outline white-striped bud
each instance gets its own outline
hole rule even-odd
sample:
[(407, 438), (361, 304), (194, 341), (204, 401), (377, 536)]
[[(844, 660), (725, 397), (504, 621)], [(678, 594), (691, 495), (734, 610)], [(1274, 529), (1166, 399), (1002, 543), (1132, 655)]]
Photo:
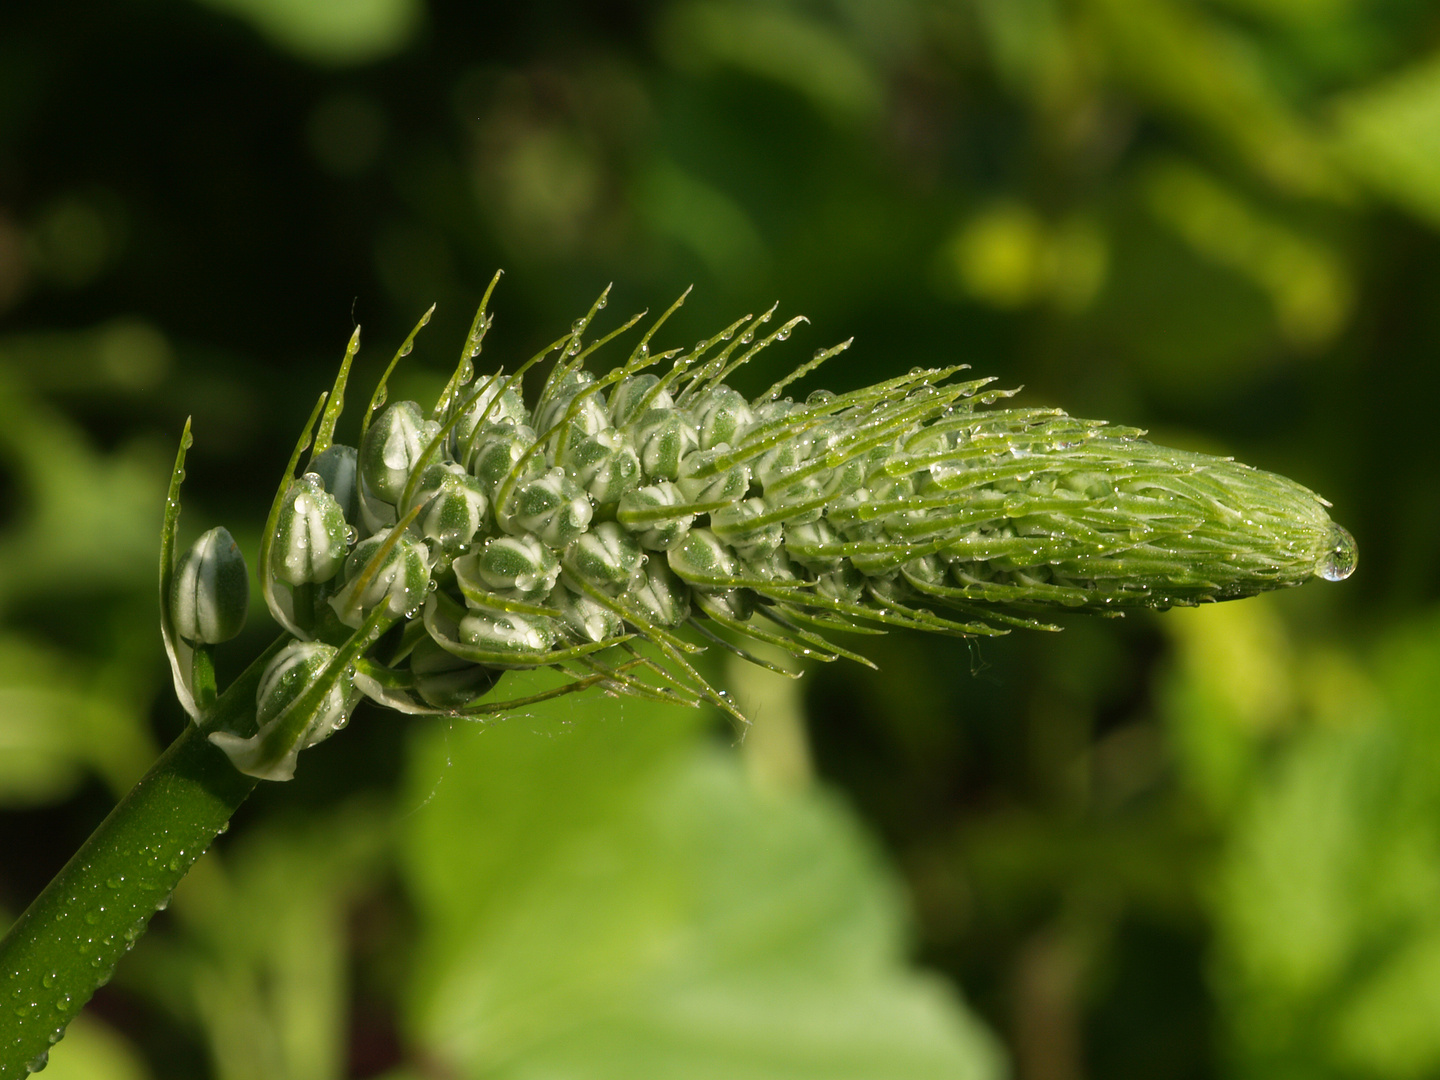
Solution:
[(172, 578), (169, 598), (170, 616), (176, 634), (192, 644), (218, 644), (237, 636), (243, 627), (248, 609), (249, 591), (248, 571), (243, 556), (225, 527), (216, 527), (203, 534), (181, 557)]
[(663, 482), (627, 492), (620, 501), (616, 517), (624, 527), (635, 534), (640, 545), (651, 550), (667, 550), (682, 540), (695, 518), (690, 512), (671, 516), (657, 516), (657, 511), (684, 503), (684, 499), (676, 484)]
[(562, 562), (564, 570), (574, 581), (590, 585), (612, 595), (624, 590), (639, 571), (646, 559), (638, 543), (615, 522), (605, 522), (572, 541), (565, 551)]
[(341, 623), (358, 628), (377, 605), (385, 604), (389, 617), (396, 618), (413, 613), (426, 598), (430, 580), (429, 552), (424, 544), (408, 537), (399, 538), (362, 587), (360, 579), (366, 575), (368, 565), (386, 541), (383, 536), (374, 536), (358, 544), (345, 563), (346, 586), (329, 601)]
[(275, 578), (292, 586), (328, 581), (336, 575), (344, 563), (349, 541), (349, 529), (341, 505), (325, 488), (319, 474), (308, 472), (293, 484), (280, 510), (271, 552), (271, 568)]
[(593, 516), (593, 508), (588, 498), (562, 468), (557, 468), (518, 486), (505, 506), (497, 506), (497, 520), (501, 527), (513, 534), (534, 534), (553, 548), (562, 548), (586, 530)]
[(452, 463), (431, 465), (424, 473), (415, 501), (424, 505), (416, 524), (427, 539), (435, 541), (446, 555), (453, 557), (461, 553), (468, 547), (483, 523), (488, 503), (482, 483)]
[(371, 496), (392, 506), (398, 505), (410, 476), (430, 440), (439, 430), (438, 424), (426, 420), (420, 406), (412, 401), (400, 401), (390, 406), (378, 415), (368, 431), (359, 453), (359, 470), (367, 491)]

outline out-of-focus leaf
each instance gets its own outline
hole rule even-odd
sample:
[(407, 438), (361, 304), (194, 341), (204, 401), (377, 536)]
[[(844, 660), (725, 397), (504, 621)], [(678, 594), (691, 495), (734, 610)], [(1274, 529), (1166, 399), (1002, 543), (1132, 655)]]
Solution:
[(639, 702), (558, 701), (496, 724), (423, 733), (411, 773), (416, 799), (434, 796), (412, 823), (405, 858), (426, 928), (409, 1015), (414, 1040), (461, 1075), (553, 1080), (680, 1076), (695, 1078), (978, 1078), (998, 1075), (998, 1059), (988, 1036), (939, 981), (904, 970), (899, 899), (849, 817), (822, 796), (762, 796), (747, 782), (732, 754), (708, 744), (697, 727), (700, 715)]
[[(1398, 1080), (1430, 1075), (1440, 1066), (1440, 814), (1440, 706), (1440, 621), (1390, 635), (1368, 673), (1334, 652), (1296, 648), (1279, 635), (1248, 635), (1246, 649), (1219, 645), (1213, 635), (1232, 636), (1234, 620), (1198, 616), (1182, 639), (1191, 686), (1178, 699), (1197, 711), (1186, 724), (1208, 723), (1236, 732), (1248, 729), (1250, 761), (1213, 898), (1219, 935), (1217, 977), (1232, 1048), (1246, 1075), (1357, 1075)], [(1205, 755), (1191, 752), (1181, 762), (1208, 768)], [(1277, 723), (1292, 725), (1289, 735), (1274, 745)], [(1257, 704), (1246, 686), (1263, 694)]]
[(23, 596), (68, 596), (99, 588), (138, 588), (153, 581), (160, 509), (163, 499), (164, 456), (156, 445), (134, 444), (109, 455), (97, 453), (73, 424), (14, 385), (0, 369), (0, 455), (19, 481), (20, 499), (16, 522), (0, 536), (0, 612)]
[(1249, 279), (1270, 296), (1280, 334), (1296, 347), (1315, 348), (1326, 344), (1346, 325), (1353, 302), (1354, 288), (1344, 263), (1319, 241), (1303, 235), (1260, 211), (1238, 193), (1196, 168), (1177, 159), (1152, 163), (1143, 187), (1152, 212), (1185, 239), (1195, 250)]
[(198, 0), (203, 4), (245, 20), (276, 44), (307, 60), (334, 65), (361, 63), (387, 56), (403, 47), (420, 23), (424, 11), (418, 0)]
[(389, 843), (388, 818), (369, 807), (352, 805), (302, 821), (290, 821), (250, 835), (224, 861), (213, 852), (199, 863), (177, 890), (171, 907), (181, 931), (163, 938), (153, 936), (118, 974), (122, 982), (162, 1003), (173, 1014), (199, 1024), (206, 1033), (218, 1080), (339, 1080), (344, 1076), (348, 1020), (347, 921), (350, 900), (373, 876)]
[(82, 1014), (67, 1026), (64, 1039), (50, 1053), (50, 1060), (43, 1074), (47, 1080), (147, 1080), (150, 1074), (138, 1056), (124, 1039), (104, 1024)]
[(1329, 158), (1321, 141), (1290, 108), (1272, 84), (1248, 41), (1204, 13), (1203, 6), (1169, 0), (1090, 0), (1085, 6), (1113, 77), (1157, 108), (1223, 139), (1262, 176), (1287, 194), (1344, 199), (1349, 188)]
[(152, 680), (143, 678), (139, 687), (130, 685), (125, 673), (94, 669), (93, 663), (13, 637), (0, 637), (0, 804), (36, 805), (54, 801), (70, 793), (90, 770), (101, 774), (115, 793), (123, 793), (144, 771), (156, 754), (145, 725)]
[(869, 121), (881, 111), (883, 92), (878, 73), (841, 33), (795, 8), (780, 5), (739, 3), (722, 0), (692, 0), (667, 7), (658, 30), (664, 51), (675, 65), (693, 70), (725, 65), (794, 89), (828, 114), (846, 121)]
[(754, 288), (756, 279), (764, 274), (768, 260), (764, 243), (746, 211), (726, 194), (667, 161), (659, 160), (642, 175), (636, 200), (636, 209), (656, 231), (692, 251), (718, 280), (734, 288)]
[(1029, 205), (1004, 200), (984, 210), (964, 223), (951, 237), (940, 253), (942, 279), (952, 278), (969, 295), (998, 308), (1018, 308), (1044, 299), (1073, 314), (1089, 306), (1106, 280), (1109, 252), (1105, 237), (1094, 222), (1079, 216), (1058, 225), (1047, 224)]
[(1440, 100), (1440, 58), (1433, 58), (1383, 82), (1344, 94), (1334, 103), (1339, 150), (1352, 170), (1378, 192), (1438, 226), (1440, 223)]

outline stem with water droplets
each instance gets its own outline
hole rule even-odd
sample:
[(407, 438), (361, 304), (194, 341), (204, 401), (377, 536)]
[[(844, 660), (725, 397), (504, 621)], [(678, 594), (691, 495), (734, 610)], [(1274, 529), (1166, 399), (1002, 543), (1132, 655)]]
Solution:
[(283, 635), (229, 687), (204, 717), (205, 727), (189, 724), (140, 782), (123, 798), (0, 941), (0, 1080), (21, 1077), (43, 1066), (50, 1048), (143, 932), (150, 919), (255, 786), (256, 780), (237, 772), (224, 753), (206, 740), (206, 730), (253, 724), (256, 687), (270, 657), (289, 639)]

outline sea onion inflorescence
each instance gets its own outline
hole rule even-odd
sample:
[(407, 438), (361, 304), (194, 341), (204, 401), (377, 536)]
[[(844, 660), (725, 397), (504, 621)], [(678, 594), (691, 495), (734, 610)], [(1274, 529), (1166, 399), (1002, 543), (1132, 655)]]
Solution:
[[(608, 375), (585, 370), (592, 353), (635, 325), (640, 315), (588, 345), (585, 337), (605, 295), (558, 342), (512, 371), (475, 379), (474, 361), (490, 323), (487, 289), (455, 373), (432, 410), (407, 401), (385, 406), (386, 379), (430, 314), (403, 343), (363, 414), (356, 448), (333, 441), (359, 333), (353, 334), (332, 391), (322, 395), (290, 459), (262, 536), (258, 573), (269, 610), (285, 631), (220, 694), (211, 651), (241, 628), (249, 594), (245, 564), (228, 533), (213, 529), (177, 559), (176, 539), (188, 424), (172, 475), (161, 545), (161, 625), (179, 699), (194, 720), (0, 939), (0, 1080), (43, 1068), (48, 1051), (260, 779), (290, 779), (300, 751), (342, 728), (362, 695), (405, 712), (481, 717), (525, 706), (495, 685), (506, 669), (554, 666), (571, 677), (544, 696), (588, 688), (694, 704), (709, 701), (740, 719), (729, 699), (708, 684), (690, 660), (709, 643), (770, 666), (777, 647), (797, 657), (865, 659), (832, 641), (833, 632), (911, 628), (967, 636), (1038, 626), (1064, 610), (1109, 613), (1236, 598), (1310, 579), (1342, 580), (1355, 568), (1355, 544), (1314, 494), (1289, 480), (1224, 459), (1156, 447), (1134, 430), (1074, 419), (1055, 409), (993, 407), (1012, 394), (959, 376), (964, 366), (918, 369), (863, 389), (793, 401), (784, 390), (850, 343), (824, 350), (753, 400), (726, 386), (732, 371), (792, 332), (796, 319), (762, 335), (774, 312), (745, 317), (690, 349), (651, 353), (650, 340), (682, 301), (675, 302)], [(522, 376), (547, 357), (555, 360), (530, 407), (522, 399)]]
[[(851, 343), (817, 352), (810, 361), (752, 400), (726, 385), (731, 372), (790, 335), (800, 318), (763, 334), (776, 309), (741, 319), (691, 348), (652, 353), (651, 338), (685, 298), (666, 311), (608, 374), (586, 370), (592, 353), (638, 323), (640, 315), (591, 343), (585, 337), (609, 290), (567, 334), (513, 371), (474, 378), (474, 360), (492, 320), (483, 301), (454, 374), (433, 409), (406, 400), (385, 406), (385, 373), (363, 418), (358, 448), (333, 443), (358, 328), (331, 393), (321, 396), (278, 492), (260, 553), (260, 580), (270, 612), (297, 642), (276, 656), (260, 685), (256, 725), (208, 733), (244, 773), (267, 779), (290, 778), (298, 751), (338, 730), (361, 695), (405, 712), (488, 716), (522, 704), (491, 692), (501, 671), (543, 665), (574, 675), (558, 693), (587, 688), (717, 706), (740, 717), (687, 659), (711, 642), (756, 661), (754, 642), (823, 660), (864, 658), (831, 641), (831, 632), (899, 627), (967, 636), (1041, 627), (1057, 611), (1115, 612), (1237, 598), (1319, 577), (1337, 581), (1355, 567), (1355, 545), (1315, 494), (1290, 480), (1227, 459), (1155, 446), (1138, 430), (1073, 418), (1058, 409), (993, 407), (1014, 394), (959, 375), (966, 365), (919, 369), (846, 394), (817, 391), (797, 402), (784, 390)], [(532, 407), (522, 400), (522, 376), (553, 356)], [(182, 697), (194, 698), (174, 634), (169, 635)], [(407, 354), (429, 311), (395, 356)], [(308, 465), (294, 473), (315, 432)]]

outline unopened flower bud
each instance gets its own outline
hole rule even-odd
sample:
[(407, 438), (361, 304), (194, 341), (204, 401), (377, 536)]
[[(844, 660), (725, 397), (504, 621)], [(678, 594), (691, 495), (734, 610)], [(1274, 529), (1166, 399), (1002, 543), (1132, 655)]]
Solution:
[(612, 595), (624, 590), (640, 569), (645, 559), (639, 544), (615, 522), (605, 522), (572, 541), (565, 551), (562, 561), (564, 570), (571, 580), (592, 586)]
[(359, 512), (358, 467), (358, 451), (353, 447), (336, 444), (329, 447), (314, 458), (307, 471), (319, 476), (326, 491), (331, 494), (339, 505), (347, 521), (356, 520)]
[(344, 563), (349, 541), (349, 527), (340, 504), (325, 488), (320, 475), (310, 472), (294, 482), (281, 508), (272, 547), (271, 568), (276, 578), (292, 586), (328, 581), (336, 575)]
[(551, 397), (537, 409), (533, 424), (538, 432), (545, 432), (558, 423), (575, 407), (575, 413), (567, 426), (570, 438), (575, 439), (594, 435), (611, 426), (611, 419), (598, 395), (590, 393), (575, 406), (575, 400), (580, 393), (595, 382), (594, 377), (583, 371), (575, 371), (565, 375)]
[(552, 589), (559, 577), (560, 565), (550, 548), (533, 535), (503, 537), (492, 540), (480, 551), (456, 560), (453, 567), (462, 592), (468, 588), (496, 593), (508, 597), (541, 597)]
[(181, 557), (172, 578), (169, 600), (171, 621), (178, 636), (193, 644), (217, 644), (234, 638), (243, 627), (248, 609), (249, 581), (245, 561), (234, 540), (224, 527), (216, 527), (203, 534)]
[(625, 627), (620, 616), (591, 597), (573, 592), (561, 584), (547, 597), (547, 603), (560, 612), (562, 622), (584, 640), (590, 642), (598, 642), (619, 636)]
[(386, 604), (389, 617), (397, 618), (415, 611), (426, 598), (430, 580), (429, 554), (424, 544), (408, 537), (399, 537), (362, 589), (360, 579), (366, 575), (368, 565), (386, 541), (383, 536), (374, 536), (358, 544), (345, 563), (346, 586), (329, 601), (341, 623), (357, 628), (377, 605)]
[[(483, 482), (492, 494), (500, 483), (517, 464), (536, 440), (536, 432), (524, 423), (507, 423), (484, 426), (477, 435), (467, 466), (471, 474)], [(544, 456), (537, 453), (530, 456), (521, 467), (525, 475), (534, 475), (544, 471), (545, 465)]]
[(681, 504), (685, 501), (677, 486), (667, 481), (627, 492), (620, 500), (617, 516), (622, 525), (636, 535), (637, 540), (641, 546), (651, 550), (665, 550), (680, 543), (694, 519), (694, 514), (684, 513), (673, 516), (660, 516), (658, 511)]
[(415, 688), (423, 701), (435, 708), (446, 709), (462, 708), (483, 695), (495, 684), (498, 676), (494, 670), (454, 655), (442, 648), (428, 636), (419, 641), (409, 658), (409, 668), (414, 678)]
[(416, 523), (425, 537), (438, 543), (442, 551), (453, 558), (469, 546), (484, 520), (488, 502), (482, 483), (453, 464), (435, 464), (427, 468), (415, 499), (424, 506)]
[(641, 419), (635, 432), (635, 441), (645, 476), (673, 480), (678, 476), (680, 460), (699, 446), (694, 429), (679, 410), (651, 408)]
[(771, 508), (762, 498), (753, 497), (711, 512), (711, 531), (743, 557), (776, 551), (786, 537), (781, 522), (773, 521), (765, 525), (754, 525), (755, 521), (770, 512)]
[(409, 478), (430, 440), (438, 430), (438, 425), (426, 420), (420, 406), (412, 401), (400, 401), (390, 406), (378, 415), (368, 431), (359, 453), (359, 471), (369, 495), (394, 507), (400, 501)]
[[(660, 382), (659, 377), (651, 373), (644, 373), (624, 378), (612, 390), (608, 402), (613, 422), (618, 426), (626, 424), (634, 417), (641, 403)], [(675, 402), (668, 392), (661, 391), (647, 404), (646, 409), (672, 409)]]
[(478, 651), (506, 654), (539, 654), (550, 648), (557, 636), (553, 623), (549, 618), (497, 611), (472, 609), (460, 621), (458, 631), (462, 643)]
[(552, 547), (561, 548), (585, 531), (593, 517), (593, 508), (588, 498), (566, 474), (563, 468), (556, 468), (517, 487), (504, 507), (497, 506), (497, 519), (502, 528), (514, 534), (533, 533)]
[(640, 486), (641, 474), (639, 456), (621, 433), (612, 428), (587, 438), (568, 444), (560, 463), (578, 484), (599, 506), (614, 505), (628, 491)]
[(635, 604), (646, 617), (663, 626), (678, 625), (689, 616), (689, 591), (685, 584), (660, 561), (653, 558), (624, 595)]
[[(317, 680), (338, 650), (324, 643), (295, 641), (285, 647), (270, 661), (257, 688), (256, 703), (256, 719), (261, 731)], [(313, 745), (343, 726), (348, 688), (344, 680), (338, 680), (328, 693), (300, 742), (300, 749)]]
[(688, 410), (697, 430), (701, 450), (709, 450), (721, 444), (733, 444), (739, 434), (754, 422), (754, 415), (743, 395), (724, 385), (706, 393)]

